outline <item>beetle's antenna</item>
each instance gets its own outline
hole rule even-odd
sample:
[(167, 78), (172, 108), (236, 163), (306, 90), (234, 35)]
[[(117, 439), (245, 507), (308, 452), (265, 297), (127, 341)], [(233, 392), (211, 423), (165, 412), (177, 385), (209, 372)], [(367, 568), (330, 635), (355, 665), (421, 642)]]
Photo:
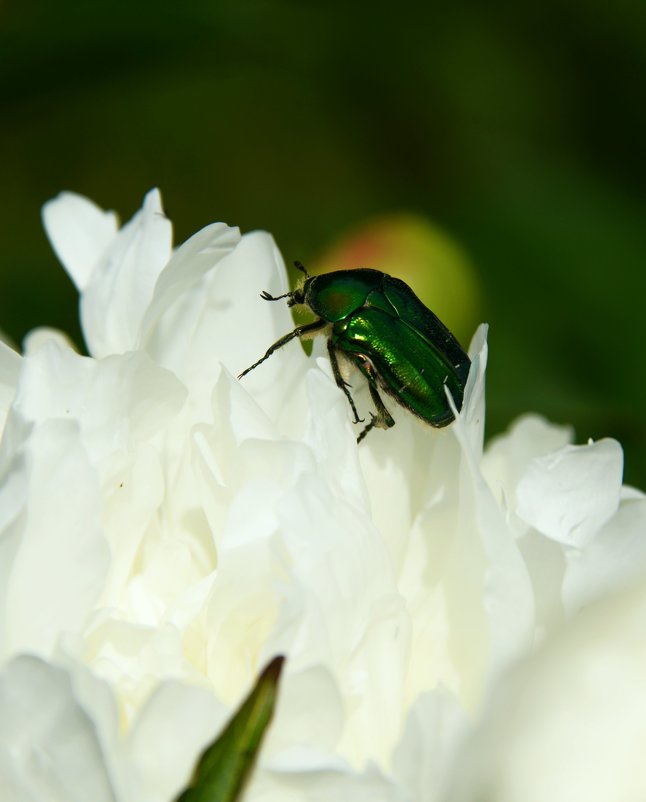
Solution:
[(306, 278), (310, 278), (310, 275), (305, 267), (300, 261), (296, 260), (293, 263), (296, 268), (300, 271), (303, 272), (306, 277)]
[(260, 295), (264, 300), (273, 301), (279, 300), (285, 298), (289, 298), (293, 295), (292, 291), (279, 296), (275, 297), (271, 295), (266, 291), (262, 291)]

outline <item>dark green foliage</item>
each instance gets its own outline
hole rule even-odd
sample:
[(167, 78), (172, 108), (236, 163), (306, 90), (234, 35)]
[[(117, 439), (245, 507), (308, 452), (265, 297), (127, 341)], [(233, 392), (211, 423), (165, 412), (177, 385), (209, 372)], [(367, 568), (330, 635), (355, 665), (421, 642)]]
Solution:
[[(0, 198), (0, 327), (17, 342), (35, 325), (54, 325), (80, 338), (76, 294), (45, 241), (38, 213), (41, 204), (62, 189), (76, 190), (129, 218), (150, 186), (159, 185), (179, 241), (213, 220), (271, 231), (283, 253), (299, 253), (311, 264), (343, 234), (373, 218), (405, 211), (430, 218), (455, 237), (471, 258), (486, 294), (479, 317), (463, 324), (441, 303), (429, 305), (463, 341), (482, 319), (490, 323), (490, 359), (487, 374), (487, 433), (496, 434), (523, 412), (536, 411), (555, 421), (573, 423), (579, 442), (612, 434), (626, 447), (626, 481), (646, 487), (646, 372), (641, 369), (646, 287), (645, 150), (646, 3), (634, 0), (592, 4), (583, 0), (546, 0), (540, 3), (474, 2), (408, 4), (406, 13), (392, 14), (392, 4), (341, 4), (252, 0), (248, 2), (167, 4), (102, 0), (82, 8), (71, 0), (3, 3), (0, 18), (0, 90), (3, 191)], [(423, 271), (411, 284), (420, 291), (427, 281)], [(363, 253), (353, 264), (375, 264)]]

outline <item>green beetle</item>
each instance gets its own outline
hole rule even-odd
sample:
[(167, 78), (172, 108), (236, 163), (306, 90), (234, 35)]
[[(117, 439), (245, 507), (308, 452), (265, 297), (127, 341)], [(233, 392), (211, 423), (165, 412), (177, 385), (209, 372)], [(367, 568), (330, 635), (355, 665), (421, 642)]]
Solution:
[(339, 356), (356, 366), (366, 378), (376, 412), (357, 438), (358, 443), (375, 427), (387, 429), (395, 423), (379, 395), (379, 389), (433, 427), (443, 427), (452, 422), (454, 417), (446, 397), (445, 386), (449, 390), (458, 412), (461, 408), (470, 365), (469, 357), (452, 334), (403, 281), (373, 269), (340, 270), (311, 277), (300, 261), (294, 265), (305, 274), (304, 283), (294, 291), (275, 297), (266, 292), (260, 293), (263, 299), (273, 301), (287, 298), (288, 306), (305, 305), (318, 317), (314, 322), (299, 326), (273, 344), (262, 357), (239, 375), (239, 379), (254, 369), (292, 339), (325, 333), (332, 371), (337, 385), (346, 395), (354, 416), (354, 423), (362, 422), (347, 384), (339, 368)]

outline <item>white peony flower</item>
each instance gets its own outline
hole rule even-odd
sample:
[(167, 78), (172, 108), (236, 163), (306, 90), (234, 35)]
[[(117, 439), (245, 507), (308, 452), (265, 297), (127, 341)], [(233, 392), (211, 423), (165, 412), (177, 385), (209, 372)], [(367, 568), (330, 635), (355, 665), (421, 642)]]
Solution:
[[(44, 220), (52, 244), (81, 293), (81, 317), (90, 357), (79, 356), (61, 334), (45, 330), (29, 335), (22, 357), (0, 342), (0, 800), (109, 800), (117, 802), (168, 802), (182, 789), (202, 748), (216, 736), (267, 660), (279, 653), (287, 657), (276, 714), (245, 799), (445, 800), (455, 798), (458, 776), (481, 777), (473, 746), (495, 712), (473, 724), (507, 668), (541, 641), (558, 637), (565, 621), (594, 599), (642, 576), (646, 562), (645, 497), (621, 486), (622, 452), (612, 439), (573, 447), (568, 430), (528, 416), (483, 451), (486, 330), (477, 331), (469, 352), (473, 361), (461, 415), (449, 428), (434, 431), (391, 403), (396, 429), (372, 433), (357, 447), (346, 398), (338, 391), (320, 343), (309, 359), (296, 342), (287, 346), (239, 383), (234, 377), (293, 326), (287, 307), (259, 299), (261, 289), (277, 295), (287, 290), (283, 260), (270, 236), (212, 224), (172, 251), (170, 226), (155, 190), (125, 227), (84, 198), (66, 193), (45, 206)], [(544, 732), (550, 730), (550, 710), (542, 709)]]

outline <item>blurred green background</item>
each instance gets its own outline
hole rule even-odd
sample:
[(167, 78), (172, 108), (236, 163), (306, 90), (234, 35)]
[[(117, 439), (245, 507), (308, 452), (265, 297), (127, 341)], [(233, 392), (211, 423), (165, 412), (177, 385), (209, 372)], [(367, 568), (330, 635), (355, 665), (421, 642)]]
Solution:
[[(625, 444), (627, 480), (646, 488), (646, 380), (642, 353), (646, 328), (646, 176), (645, 143), (646, 2), (621, 0), (595, 5), (583, 0), (550, 0), (525, 5), (507, 1), (436, 3), (247, 2), (166, 4), (157, 2), (4, 2), (0, 3), (0, 61), (2, 184), (0, 199), (0, 326), (17, 342), (35, 325), (48, 324), (68, 330), (80, 344), (76, 293), (46, 243), (39, 217), (41, 204), (64, 188), (79, 192), (129, 218), (150, 186), (160, 187), (179, 242), (212, 220), (272, 231), (287, 261), (297, 258), (314, 267), (339, 238), (373, 219), (407, 212), (429, 219), (461, 246), (473, 266), (480, 294), (478, 318), (489, 321), (488, 434), (499, 432), (519, 413), (532, 410), (575, 426), (578, 441), (612, 434)], [(455, 308), (436, 308), (449, 325), (455, 325)]]

